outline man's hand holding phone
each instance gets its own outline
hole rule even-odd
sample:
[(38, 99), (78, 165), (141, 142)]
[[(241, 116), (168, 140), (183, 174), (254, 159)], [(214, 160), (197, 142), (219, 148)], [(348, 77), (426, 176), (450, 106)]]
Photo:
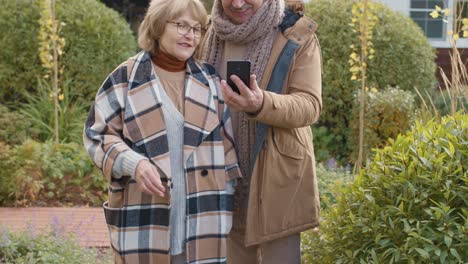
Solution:
[[(259, 87), (254, 74), (250, 75), (250, 61), (247, 72), (244, 68), (237, 67), (233, 69), (232, 63), (228, 62), (227, 73), (227, 78), (232, 82), (231, 84), (235, 85), (239, 92), (240, 93), (235, 92), (232, 86), (230, 85), (224, 80), (221, 81), (222, 91), (226, 104), (234, 110), (238, 112), (245, 112), (249, 113), (254, 114), (258, 113), (261, 109), (263, 105), (263, 91)], [(248, 86), (242, 79), (246, 79), (249, 81), (250, 85)], [(245, 76), (239, 76), (234, 73), (237, 73)], [(236, 66), (236, 63), (233, 64)]]

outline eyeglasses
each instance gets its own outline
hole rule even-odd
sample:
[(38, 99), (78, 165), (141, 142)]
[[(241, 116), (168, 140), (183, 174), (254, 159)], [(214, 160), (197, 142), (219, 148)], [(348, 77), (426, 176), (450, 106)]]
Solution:
[(200, 38), (202, 34), (205, 31), (200, 27), (193, 27), (186, 23), (175, 22), (171, 21), (167, 21), (167, 23), (169, 23), (173, 24), (177, 26), (177, 31), (180, 35), (184, 35), (188, 34), (193, 28), (193, 33), (195, 38)]

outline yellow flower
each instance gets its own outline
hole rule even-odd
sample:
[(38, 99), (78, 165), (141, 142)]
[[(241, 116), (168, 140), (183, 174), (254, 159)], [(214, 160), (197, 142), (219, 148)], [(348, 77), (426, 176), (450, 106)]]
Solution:
[(379, 91), (374, 87), (372, 89), (371, 87), (371, 92), (376, 93)]
[(463, 37), (468, 37), (468, 31), (463, 31)]
[(437, 4), (435, 7), (435, 10), (440, 11), (442, 10), (441, 7), (440, 8)]
[(352, 75), (351, 80), (356, 80), (358, 78), (354, 75)]
[(462, 21), (462, 22), (464, 25), (468, 25), (468, 18), (464, 18)]
[(350, 68), (350, 72), (354, 73), (355, 72), (359, 72), (360, 71), (360, 67), (356, 66), (354, 66)]
[(439, 13), (438, 12), (434, 10), (434, 11), (431, 12), (430, 15), (432, 18), (436, 18), (439, 17)]
[(445, 9), (441, 12), (444, 13), (445, 16), (449, 16), (450, 14), (450, 9), (448, 8)]
[(453, 36), (454, 41), (457, 41), (459, 39), (459, 35), (457, 34)]
[(64, 94), (60, 94), (58, 97), (59, 101), (62, 101), (64, 98)]

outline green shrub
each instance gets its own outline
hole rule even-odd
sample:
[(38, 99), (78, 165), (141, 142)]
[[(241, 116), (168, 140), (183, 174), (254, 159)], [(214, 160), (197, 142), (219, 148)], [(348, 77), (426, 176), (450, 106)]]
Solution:
[[(404, 133), (410, 128), (414, 121), (415, 113), (415, 96), (412, 92), (390, 87), (383, 90), (377, 90), (371, 89), (366, 95), (365, 123), (364, 127), (365, 131), (364, 147), (364, 157), (370, 158), (371, 149), (376, 148), (381, 148), (387, 145), (389, 137), (395, 139), (398, 135)], [(357, 146), (359, 141), (359, 122), (354, 122), (351, 124), (352, 132), (350, 140), (353, 146)], [(360, 101), (360, 90), (355, 97), (352, 115), (352, 120), (359, 120)], [(354, 147), (352, 158), (353, 162), (357, 160), (358, 153), (358, 149)]]
[(338, 189), (352, 180), (354, 176), (348, 172), (343, 169), (339, 168), (327, 168), (322, 164), (318, 164), (316, 170), (318, 181), (318, 185), (320, 196), (320, 200), (321, 210), (325, 210), (332, 205), (336, 203), (336, 190)]
[[(49, 140), (53, 140), (55, 136), (54, 102), (51, 96), (53, 89), (46, 83), (39, 81), (36, 95), (25, 94), (26, 103), (22, 103), (19, 112), (23, 115), (24, 119), (36, 133), (32, 138), (43, 142)], [(69, 87), (69, 82), (65, 82), (60, 92), (63, 97), (59, 102), (58, 114), (59, 136), (60, 142), (73, 142), (81, 144), (82, 140), (83, 127), (88, 109), (87, 104), (83, 99), (75, 99), (78, 97), (76, 91)]]
[(9, 145), (21, 144), (24, 141), (29, 137), (33, 137), (37, 135), (38, 131), (32, 127), (30, 123), (26, 120), (24, 116), (18, 112), (9, 110), (6, 106), (0, 104), (0, 142), (3, 142)]
[(0, 206), (14, 200), (15, 199), (14, 195), (18, 190), (16, 183), (13, 176), (19, 164), (12, 161), (11, 150), (10, 146), (0, 141), (0, 182), (3, 184), (0, 184)]
[[(451, 113), (451, 107), (452, 97), (447, 90), (443, 90), (445, 91), (434, 91), (431, 97), (433, 98), (433, 102), (435, 107), (441, 116), (447, 115)], [(466, 112), (468, 111), (468, 101), (466, 95), (461, 95), (456, 98), (458, 107), (457, 110), (462, 109)], [(464, 87), (462, 91), (468, 91), (468, 87)]]
[(341, 156), (333, 150), (336, 144), (344, 144), (344, 138), (340, 138), (340, 135), (334, 135), (329, 128), (323, 126), (319, 126), (315, 124), (312, 126), (314, 146), (314, 152), (316, 160), (320, 162), (324, 162), (332, 157), (338, 160), (342, 160), (346, 158)]
[(213, 2), (215, 1), (211, 0), (202, 0), (202, 2), (204, 5), (208, 13), (212, 13), (211, 12), (213, 6)]
[(81, 264), (112, 263), (112, 254), (108, 251), (104, 251), (80, 246), (76, 238), (72, 236), (61, 237), (54, 233), (37, 235), (32, 232), (25, 231), (13, 233), (2, 227), (0, 237), (0, 263), (23, 263), (54, 264), (72, 263)]
[[(306, 14), (314, 20), (319, 26), (317, 33), (321, 45), (323, 64), (323, 102), (324, 108), (321, 118), (315, 128), (326, 127), (334, 138), (333, 145), (322, 145), (322, 139), (315, 137), (315, 150), (320, 153), (323, 148), (330, 152), (332, 156), (340, 160), (343, 164), (347, 163), (353, 146), (349, 140), (350, 136), (348, 132), (351, 124), (358, 121), (352, 119), (349, 113), (353, 103), (353, 93), (359, 88), (359, 83), (351, 80), (348, 61), (351, 51), (350, 45), (358, 42), (357, 38), (349, 25), (352, 16), (351, 11), (353, 0), (314, 0), (306, 4)], [(411, 91), (416, 87), (422, 90), (433, 87), (435, 83), (435, 74), (434, 52), (420, 28), (409, 17), (391, 10), (383, 5), (378, 4), (378, 23), (374, 26), (373, 42), (375, 50), (375, 58), (369, 62), (368, 75), (369, 86), (381, 88), (392, 86)]]
[(100, 206), (106, 198), (105, 191), (107, 187), (106, 181), (99, 170), (94, 165), (81, 145), (75, 143), (61, 144), (56, 144), (52, 142), (38, 143), (40, 142), (29, 140), (11, 149), (10, 148), (8, 157), (4, 160), (0, 160), (0, 168), (6, 167), (11, 169), (7, 171), (0, 171), (0, 179), (2, 179), (4, 184), (14, 185), (15, 193), (1, 193), (0, 201), (5, 205), (35, 205), (39, 206), (82, 205), (90, 205)]
[[(123, 18), (100, 2), (95, 0), (84, 0), (80, 1), (68, 0), (56, 0), (57, 18), (66, 24), (63, 28), (63, 34), (66, 43), (63, 57), (64, 71), (63, 80), (74, 80), (70, 85), (79, 94), (83, 97), (91, 100), (99, 86), (108, 74), (120, 63), (136, 52), (136, 42), (128, 25)], [(0, 1), (0, 26), (2, 33), (0, 44), (0, 102), (13, 104), (20, 100), (24, 92), (33, 92), (37, 85), (37, 77), (41, 77), (43, 72), (38, 53), (39, 8), (38, 1), (24, 0), (17, 0), (13, 1)]]
[(392, 141), (391, 145), (377, 151), (373, 160), (360, 174), (356, 181), (342, 189), (337, 197), (337, 204), (322, 214), (323, 218), (320, 229), (320, 235), (308, 235), (309, 241), (304, 246), (309, 263), (466, 263), (468, 256), (467, 246), (468, 200), (468, 115), (460, 114), (445, 117), (439, 122), (431, 121), (423, 125), (418, 122), (412, 130)]

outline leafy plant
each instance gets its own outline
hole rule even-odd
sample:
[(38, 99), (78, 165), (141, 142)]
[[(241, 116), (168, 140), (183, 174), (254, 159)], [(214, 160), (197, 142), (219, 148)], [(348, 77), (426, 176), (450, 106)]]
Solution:
[(106, 197), (105, 192), (107, 184), (100, 171), (96, 169), (94, 165), (81, 145), (75, 143), (61, 144), (55, 144), (51, 142), (40, 143), (32, 140), (28, 140), (21, 145), (17, 146), (9, 151), (9, 157), (5, 162), (0, 164), (0, 167), (10, 165), (12, 169), (7, 172), (0, 172), (0, 175), (5, 184), (14, 186), (15, 193), (2, 193), (3, 197), (0, 197), (0, 201), (7, 205), (15, 204), (20, 205), (52, 206), (57, 205), (90, 205), (100, 206)]
[[(432, 95), (434, 105), (441, 117), (450, 114), (451, 112), (452, 100), (456, 100), (458, 102), (454, 105), (457, 105), (461, 111), (464, 109), (465, 113), (468, 109), (468, 101), (465, 96), (461, 95), (457, 97), (453, 97), (450, 95), (450, 91), (445, 90), (443, 91), (435, 91)], [(466, 86), (461, 89), (464, 91), (468, 91), (468, 87)]]
[[(137, 48), (135, 37), (124, 19), (115, 11), (96, 0), (84, 0), (80, 1), (68, 0), (56, 0), (56, 9), (57, 19), (65, 23), (62, 29), (63, 36), (66, 41), (62, 62), (64, 66), (63, 73), (63, 80), (70, 80), (69, 84), (80, 98), (84, 98), (90, 104), (98, 88), (107, 75), (121, 63), (136, 52)], [(39, 46), (37, 39), (40, 27), (39, 22), (40, 14), (39, 1), (22, 0), (0, 1), (0, 27), (3, 33), (0, 37), (0, 101), (10, 107), (18, 107), (25, 93), (34, 93), (36, 88), (40, 88), (37, 84), (38, 77), (43, 76), (43, 71), (38, 50)]]
[[(352, 123), (358, 121), (350, 117), (349, 112), (353, 105), (353, 94), (358, 88), (358, 84), (351, 80), (350, 66), (348, 60), (352, 50), (351, 45), (355, 43), (352, 28), (348, 25), (354, 0), (313, 0), (306, 4), (306, 14), (314, 20), (319, 26), (317, 34), (320, 41), (323, 61), (323, 99), (324, 109), (321, 117), (316, 127), (326, 127), (333, 138), (334, 145), (320, 146), (321, 138), (315, 137), (315, 149), (318, 153), (327, 151), (343, 165), (348, 163), (353, 145), (350, 140), (349, 129)], [(375, 14), (379, 21), (373, 29), (373, 45), (375, 56), (369, 65), (366, 75), (371, 87), (383, 88), (388, 86), (399, 87), (403, 90), (414, 91), (414, 87), (424, 90), (433, 88), (436, 82), (435, 73), (436, 66), (434, 61), (435, 55), (434, 51), (418, 25), (405, 15), (391, 10), (382, 4), (377, 4), (372, 1), (368, 4), (375, 6)]]
[(16, 111), (11, 111), (5, 105), (0, 104), (0, 142), (3, 142), (9, 145), (21, 144), (25, 140), (30, 137), (36, 137), (38, 131), (27, 121), (23, 115)]
[(76, 238), (70, 235), (63, 237), (52, 232), (49, 234), (40, 234), (38, 235), (25, 231), (14, 233), (2, 227), (0, 231), (0, 263), (25, 263), (52, 264), (73, 263), (78, 264), (111, 263), (112, 254), (108, 251), (104, 251), (80, 246)]
[(208, 12), (208, 13), (212, 13), (211, 12), (213, 5), (214, 1), (212, 0), (202, 0), (202, 4), (203, 3), (205, 7)]
[(310, 233), (304, 246), (307, 263), (466, 263), (468, 256), (466, 249), (468, 241), (466, 236), (468, 219), (468, 144), (468, 115), (457, 113), (456, 115), (443, 117), (440, 122), (436, 119), (424, 124), (417, 122), (412, 130), (391, 140), (391, 144), (377, 151), (374, 158), (352, 184), (343, 187), (337, 196), (337, 204), (323, 213), (319, 234)]
[[(37, 131), (37, 139), (41, 141), (53, 140), (55, 137), (55, 109), (53, 91), (49, 83), (39, 80), (38, 82), (39, 86), (37, 95), (25, 94), (26, 103), (23, 103), (20, 112), (28, 123)], [(76, 91), (75, 94), (70, 86), (71, 82), (65, 81), (62, 86), (64, 90), (58, 90), (61, 94), (61, 99), (58, 106), (58, 118), (60, 142), (72, 142), (81, 143), (83, 126), (86, 117), (87, 105), (82, 99), (73, 99), (77, 98)]]
[(322, 164), (318, 164), (316, 168), (316, 172), (318, 180), (318, 185), (320, 196), (320, 202), (321, 210), (327, 210), (328, 208), (336, 203), (336, 199), (337, 191), (343, 186), (347, 184), (354, 179), (354, 175), (350, 174), (350, 172), (346, 171), (342, 168), (327, 168)]
[(374, 10), (375, 5), (369, 4), (369, 0), (362, 0), (354, 4), (352, 8), (352, 13), (351, 26), (356, 33), (358, 41), (357, 45), (351, 45), (352, 52), (349, 61), (351, 74), (352, 72), (351, 80), (355, 80), (360, 81), (361, 87), (361, 93), (359, 107), (359, 131), (358, 156), (356, 164), (357, 169), (359, 170), (363, 167), (364, 151), (364, 137), (366, 136), (364, 130), (366, 101), (365, 92), (367, 87), (366, 76), (368, 65), (368, 61), (373, 60), (375, 51), (372, 43), (373, 33), (373, 27), (379, 22)]
[(12, 159), (11, 154), (11, 150), (10, 146), (0, 141), (0, 182), (3, 184), (0, 184), (0, 204), (4, 204), (15, 199), (14, 194), (18, 191), (18, 187), (13, 177), (13, 175), (17, 168), (19, 164), (16, 164)]
[[(416, 107), (414, 94), (408, 91), (404, 91), (397, 88), (390, 87), (382, 90), (372, 89), (365, 92), (366, 100), (364, 130), (365, 128), (365, 142), (364, 157), (369, 160), (371, 153), (371, 149), (385, 147), (388, 143), (388, 139), (391, 138), (395, 139), (398, 135), (409, 130), (414, 121)], [(361, 92), (360, 90), (355, 97), (355, 101), (352, 113), (353, 119), (358, 120), (360, 106), (359, 99)], [(359, 128), (357, 123), (351, 123), (352, 133), (351, 141), (354, 146), (358, 143)], [(352, 160), (356, 160), (358, 150), (354, 149), (352, 157)]]
[(59, 99), (62, 95), (59, 95), (59, 82), (60, 76), (63, 72), (63, 66), (61, 66), (61, 59), (63, 55), (63, 51), (65, 44), (65, 40), (61, 35), (62, 28), (65, 24), (56, 19), (55, 8), (55, 0), (39, 0), (40, 7), (41, 19), (39, 20), (40, 24), (39, 37), (38, 39), (40, 44), (39, 51), (41, 62), (45, 72), (44, 77), (45, 80), (51, 79), (51, 84), (53, 88), (53, 93), (52, 93), (54, 109), (54, 132), (55, 144), (59, 143), (59, 119), (58, 115)]

